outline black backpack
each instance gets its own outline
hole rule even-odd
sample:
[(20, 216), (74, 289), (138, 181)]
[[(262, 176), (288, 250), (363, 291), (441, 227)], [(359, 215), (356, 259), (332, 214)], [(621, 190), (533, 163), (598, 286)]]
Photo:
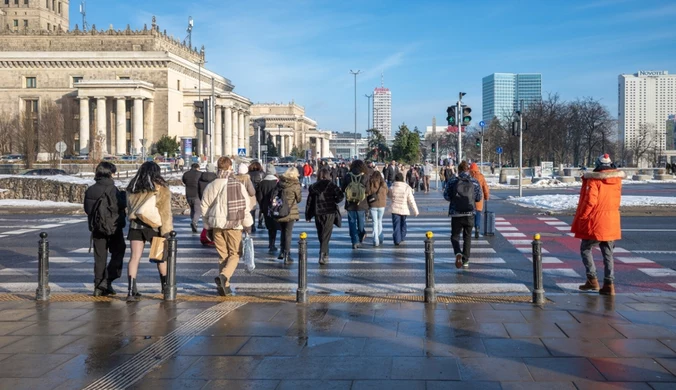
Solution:
[(451, 201), (454, 207), (455, 212), (460, 213), (470, 213), (475, 211), (474, 183), (468, 178), (460, 177), (458, 181)]
[(290, 214), (290, 205), (286, 201), (283, 196), (283, 192), (282, 188), (278, 184), (272, 192), (270, 198), (270, 204), (268, 210), (268, 216), (273, 218), (278, 219), (286, 217)]
[(93, 212), (89, 217), (89, 230), (94, 234), (107, 236), (112, 235), (117, 231), (118, 211), (117, 199), (114, 198), (109, 191), (105, 191), (96, 201), (93, 208)]

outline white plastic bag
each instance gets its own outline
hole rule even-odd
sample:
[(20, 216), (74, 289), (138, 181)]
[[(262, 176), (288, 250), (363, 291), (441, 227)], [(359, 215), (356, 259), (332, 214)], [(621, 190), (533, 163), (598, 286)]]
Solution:
[(242, 243), (243, 248), (242, 257), (244, 263), (246, 268), (246, 271), (250, 273), (255, 270), (254, 249), (253, 240), (250, 235), (245, 233), (243, 236)]

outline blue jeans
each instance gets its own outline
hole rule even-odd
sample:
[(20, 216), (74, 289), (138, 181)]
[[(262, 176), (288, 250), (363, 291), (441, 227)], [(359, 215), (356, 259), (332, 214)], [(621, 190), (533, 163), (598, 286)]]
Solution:
[(393, 234), (393, 240), (395, 245), (397, 245), (401, 242), (405, 240), (407, 232), (407, 228), (406, 223), (407, 216), (395, 214), (392, 214)]
[(476, 210), (475, 213), (475, 218), (474, 218), (476, 230), (479, 231), (481, 230), (481, 225), (482, 215), (483, 215), (482, 211)]
[(374, 246), (378, 246), (381, 245), (384, 239), (383, 227), (382, 222), (383, 224), (383, 218), (385, 210), (385, 207), (370, 208), (370, 213), (373, 223)]
[(311, 182), (311, 177), (309, 176), (304, 176), (302, 179), (302, 183), (307, 189), (310, 186)]
[(365, 211), (348, 211), (348, 218), (349, 232), (352, 245), (360, 243), (363, 239), (366, 233), (365, 228)]

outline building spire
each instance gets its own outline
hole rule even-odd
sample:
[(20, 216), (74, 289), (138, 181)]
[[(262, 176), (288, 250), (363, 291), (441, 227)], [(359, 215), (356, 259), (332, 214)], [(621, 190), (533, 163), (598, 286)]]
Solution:
[(381, 72), (381, 87), (384, 88), (384, 74), (385, 73)]

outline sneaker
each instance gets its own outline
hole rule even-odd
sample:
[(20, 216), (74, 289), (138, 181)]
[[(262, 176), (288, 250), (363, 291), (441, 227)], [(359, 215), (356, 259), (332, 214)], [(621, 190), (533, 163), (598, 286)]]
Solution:
[(353, 249), (358, 249), (362, 246), (359, 244), (352, 244), (352, 249), (355, 250)]
[(469, 267), (469, 262), (468, 260), (464, 260), (462, 263), (462, 268), (464, 269), (468, 269)]
[(196, 226), (194, 222), (190, 222), (192, 223), (190, 225), (193, 233), (197, 233), (198, 231)]
[(455, 265), (458, 269), (462, 267), (463, 265), (463, 256), (461, 253), (457, 253), (455, 256), (456, 260), (455, 261)]
[(234, 293), (230, 286), (228, 286), (224, 288), (224, 295), (222, 296), (233, 296), (234, 294)]
[(112, 286), (112, 282), (109, 281), (108, 284), (108, 286), (106, 290), (106, 295), (110, 295), (114, 296), (116, 295), (116, 291), (114, 290)]
[(277, 254), (278, 248), (276, 247), (271, 247), (268, 249), (268, 253), (271, 254), (273, 254), (273, 256), (276, 252)]
[(226, 296), (225, 293), (226, 286), (225, 285), (227, 281), (227, 279), (224, 275), (220, 274), (215, 278), (216, 287), (217, 285), (217, 290), (220, 296)]

